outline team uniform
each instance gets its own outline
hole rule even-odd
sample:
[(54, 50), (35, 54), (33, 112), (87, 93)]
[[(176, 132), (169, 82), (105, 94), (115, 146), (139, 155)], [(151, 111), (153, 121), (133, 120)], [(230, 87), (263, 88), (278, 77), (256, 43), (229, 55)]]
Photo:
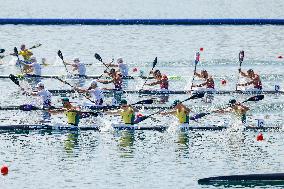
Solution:
[(127, 124), (134, 124), (135, 118), (135, 114), (132, 108), (130, 107), (127, 108), (129, 109), (121, 111), (120, 114), (124, 123)]
[(180, 124), (181, 123), (189, 123), (189, 116), (186, 112), (184, 108), (182, 108), (180, 112), (178, 108), (176, 111), (176, 116), (178, 119)]
[(103, 103), (104, 96), (102, 91), (100, 89), (96, 88), (94, 89), (89, 90), (90, 95), (91, 95), (94, 100), (96, 105), (102, 105)]

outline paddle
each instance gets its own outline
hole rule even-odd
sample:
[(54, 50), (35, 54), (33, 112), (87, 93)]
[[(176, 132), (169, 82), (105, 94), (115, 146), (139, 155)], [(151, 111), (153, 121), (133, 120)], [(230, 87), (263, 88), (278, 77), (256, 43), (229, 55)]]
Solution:
[[(190, 120), (194, 120), (199, 119), (203, 117), (212, 113), (214, 113), (214, 111), (212, 112), (202, 113), (196, 114), (190, 117)], [(244, 103), (250, 101), (259, 101), (263, 99), (264, 99), (264, 95), (259, 95), (251, 97), (246, 100), (241, 103)]]
[[(36, 48), (41, 46), (43, 44), (38, 43), (40, 44), (33, 45), (32, 47), (28, 48), (29, 50), (32, 49)], [(0, 59), (2, 59), (7, 56), (10, 56), (10, 54), (6, 55), (2, 55), (1, 54)], [(5, 49), (0, 49), (0, 53), (6, 52), (5, 51)], [(15, 52), (15, 51), (14, 50), (14, 52)]]
[[(180, 102), (181, 103), (182, 103), (189, 100), (198, 99), (204, 97), (204, 93), (199, 93), (195, 94), (188, 98)], [(139, 123), (153, 116), (153, 115), (161, 113), (161, 112), (165, 110), (160, 110), (158, 111), (153, 113), (149, 115), (140, 117), (138, 122), (134, 123), (135, 124)], [(169, 107), (170, 109), (174, 107), (176, 105), (172, 105)]]
[[(103, 63), (103, 64), (107, 69), (108, 71), (109, 67), (109, 66), (106, 65), (103, 61), (100, 55), (96, 53), (95, 53), (94, 57), (99, 61), (102, 63)], [(100, 75), (98, 79), (100, 79), (104, 74), (104, 73)]]
[(42, 44), (39, 43), (39, 44), (34, 45), (28, 49), (33, 49), (41, 46)]
[[(244, 51), (243, 50), (239, 52), (239, 70), (241, 70), (241, 66), (244, 59)], [(241, 74), (238, 74), (237, 82), (238, 81), (239, 83), (239, 75)], [(236, 91), (238, 86), (236, 83)]]
[(140, 91), (144, 89), (143, 88), (147, 82), (147, 81), (150, 76), (151, 72), (153, 72), (154, 69), (157, 63), (157, 57), (156, 57), (153, 62), (152, 64), (152, 68), (148, 75), (148, 76), (145, 81), (140, 90)]
[(193, 87), (193, 83), (195, 78), (196, 68), (197, 70), (197, 65), (200, 59), (200, 54), (201, 53), (197, 52), (195, 58), (195, 63), (193, 76), (191, 84), (191, 88), (190, 91), (191, 91)]
[(19, 64), (21, 71), (22, 74), (24, 74), (23, 71), (19, 57), (19, 53), (18, 52), (17, 47), (14, 47), (14, 53), (17, 58), (17, 60)]
[(10, 73), (9, 77), (13, 83), (14, 83), (20, 87), (21, 87), (18, 79), (15, 75), (11, 74)]
[(67, 68), (66, 64), (64, 60), (63, 54), (62, 54), (61, 50), (58, 50), (58, 53), (57, 53), (59, 57), (62, 61), (64, 65), (65, 69), (68, 74), (70, 74), (70, 73)]

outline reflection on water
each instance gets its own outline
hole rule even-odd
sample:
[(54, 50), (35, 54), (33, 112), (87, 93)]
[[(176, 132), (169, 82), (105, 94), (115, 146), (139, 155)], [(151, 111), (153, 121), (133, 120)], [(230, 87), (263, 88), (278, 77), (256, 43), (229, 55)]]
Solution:
[(79, 143), (78, 142), (79, 132), (77, 131), (71, 131), (73, 132), (69, 132), (67, 135), (65, 140), (64, 141), (64, 148), (67, 154), (68, 153), (73, 153), (73, 151), (76, 145), (77, 147)]
[(128, 130), (124, 130), (122, 131), (118, 131), (118, 146), (121, 153), (120, 152), (120, 157), (127, 158), (131, 158), (133, 157), (133, 153), (135, 148), (133, 146), (135, 139), (135, 131)]

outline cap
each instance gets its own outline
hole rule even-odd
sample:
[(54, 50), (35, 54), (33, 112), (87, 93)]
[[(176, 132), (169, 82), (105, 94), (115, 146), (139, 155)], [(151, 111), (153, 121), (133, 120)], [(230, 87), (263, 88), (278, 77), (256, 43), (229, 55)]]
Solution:
[(182, 102), (180, 100), (176, 100), (173, 102), (173, 106), (175, 106), (180, 103)]
[(93, 85), (97, 85), (97, 81), (96, 80), (92, 80), (90, 84), (90, 86)]
[(116, 72), (114, 68), (113, 67), (110, 71), (110, 73), (115, 73)]
[(37, 62), (36, 57), (32, 56), (34, 57), (32, 57), (29, 59), (33, 62), (36, 62), (36, 60)]
[(123, 59), (122, 58), (118, 58), (117, 61), (117, 63), (123, 63)]
[(120, 104), (123, 105), (127, 105), (127, 101), (124, 99), (122, 100), (121, 100)]
[(44, 87), (44, 84), (41, 82), (40, 82), (36, 85), (37, 89), (39, 87)]
[(160, 70), (156, 70), (152, 73), (155, 74), (160, 73)]
[(78, 58), (74, 58), (74, 60), (72, 61), (76, 62), (80, 62), (80, 59)]
[(63, 99), (62, 97), (62, 102), (69, 102), (69, 98), (65, 97)]
[(250, 69), (246, 72), (250, 73), (253, 72), (253, 69)]
[(236, 103), (236, 100), (235, 99), (231, 99), (230, 101), (229, 99), (229, 105), (232, 105)]

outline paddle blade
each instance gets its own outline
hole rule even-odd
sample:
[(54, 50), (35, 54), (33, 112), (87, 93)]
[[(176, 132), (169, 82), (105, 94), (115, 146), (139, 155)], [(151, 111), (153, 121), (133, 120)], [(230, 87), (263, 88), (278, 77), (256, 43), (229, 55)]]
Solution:
[(0, 53), (4, 53), (5, 51), (5, 49), (0, 49)]
[(64, 57), (63, 59), (63, 55), (61, 51), (62, 50), (58, 50), (58, 53), (57, 53), (60, 59), (63, 61)]
[(153, 67), (152, 68), (154, 69), (157, 63), (157, 57), (156, 57), (153, 62)]
[(241, 63), (244, 59), (244, 51), (240, 51), (239, 54), (239, 59), (240, 65)]
[(140, 117), (135, 120), (135, 124), (139, 123), (149, 118), (150, 117), (151, 117), (149, 114), (148, 116), (144, 116)]
[(192, 116), (189, 117), (190, 120), (196, 120), (201, 118), (205, 116), (211, 114), (209, 113), (199, 113), (201, 114), (196, 114)]
[(17, 57), (18, 57), (18, 52), (17, 47), (14, 47), (14, 52)]
[(144, 100), (136, 102), (135, 104), (153, 104), (154, 100), (152, 99), (146, 99), (148, 100)]
[(250, 97), (250, 98), (242, 102), (255, 101), (259, 101), (264, 99), (264, 95), (258, 95), (256, 96)]
[(194, 99), (203, 98), (205, 94), (203, 93), (199, 93), (195, 94), (188, 98), (188, 100)]
[(10, 74), (9, 77), (16, 85), (20, 86), (18, 78), (14, 75), (12, 74)]
[(195, 65), (199, 63), (198, 62), (200, 61), (200, 53), (198, 51), (195, 56)]
[(33, 49), (41, 46), (43, 44), (38, 43), (40, 44), (37, 44), (29, 48), (29, 49)]
[(96, 55), (94, 55), (96, 59), (100, 61), (101, 63), (102, 61), (102, 59), (100, 55), (96, 53), (94, 54)]

